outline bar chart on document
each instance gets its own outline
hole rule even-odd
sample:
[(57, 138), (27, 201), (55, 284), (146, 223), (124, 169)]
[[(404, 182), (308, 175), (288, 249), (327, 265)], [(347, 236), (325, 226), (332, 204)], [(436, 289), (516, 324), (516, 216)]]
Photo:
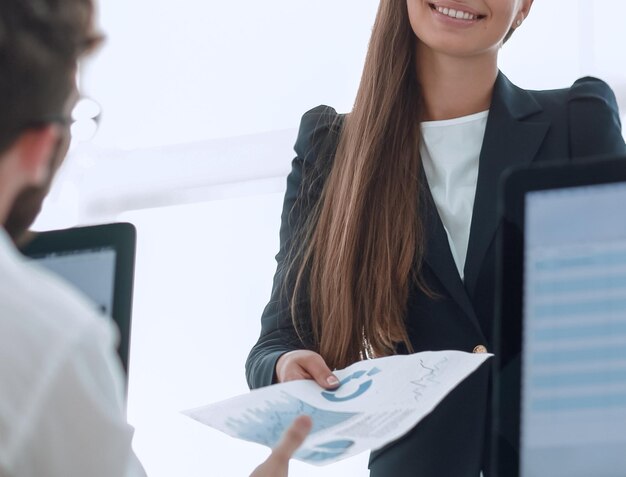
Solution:
[(597, 469), (600, 462), (606, 467), (608, 476), (615, 469), (626, 469), (626, 299), (626, 184), (613, 184), (529, 193), (526, 200), (526, 238), (525, 251), (523, 364), (522, 387), (522, 463), (523, 475), (533, 475), (540, 465), (553, 461), (555, 475), (584, 475), (586, 466)]

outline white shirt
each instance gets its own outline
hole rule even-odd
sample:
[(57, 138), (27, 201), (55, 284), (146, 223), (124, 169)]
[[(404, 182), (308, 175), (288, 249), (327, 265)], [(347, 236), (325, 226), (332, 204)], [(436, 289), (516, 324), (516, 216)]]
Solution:
[(123, 373), (115, 352), (117, 336), (110, 321), (96, 312), (94, 307), (67, 286), (33, 264), (27, 263), (17, 252), (4, 230), (0, 227), (0, 477), (89, 477), (136, 476), (145, 475), (131, 448), (133, 430), (125, 421)]
[(466, 258), (478, 175), (479, 158), (489, 111), (485, 111), (476, 114), (448, 120), (421, 122), (422, 140), (420, 150), (423, 165), (432, 195), (448, 237), (450, 247), (460, 278), (464, 279), (464, 266)]

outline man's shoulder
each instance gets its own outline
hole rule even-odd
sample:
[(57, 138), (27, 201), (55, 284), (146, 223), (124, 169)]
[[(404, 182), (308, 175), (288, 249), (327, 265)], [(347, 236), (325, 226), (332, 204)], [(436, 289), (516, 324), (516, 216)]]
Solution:
[(4, 259), (0, 265), (0, 275), (3, 285), (0, 291), (0, 314), (3, 318), (0, 322), (0, 357), (14, 363), (22, 362), (25, 367), (33, 366), (33, 371), (46, 367), (38, 364), (49, 363), (53, 355), (60, 353), (66, 348), (72, 347), (77, 340), (97, 337), (102, 334), (102, 339), (109, 339), (111, 325), (107, 319), (99, 314), (94, 306), (76, 290), (49, 272), (32, 263), (17, 260), (8, 262)]
[(3, 285), (0, 290), (0, 392), (0, 448), (8, 451), (17, 445), (15, 441), (24, 431), (25, 422), (35, 413), (46, 393), (46, 389), (53, 384), (59, 369), (70, 360), (81, 360), (80, 350), (92, 347), (114, 347), (115, 335), (110, 322), (99, 315), (92, 306), (68, 285), (37, 266), (21, 260), (17, 255), (2, 253), (0, 257), (0, 280)]

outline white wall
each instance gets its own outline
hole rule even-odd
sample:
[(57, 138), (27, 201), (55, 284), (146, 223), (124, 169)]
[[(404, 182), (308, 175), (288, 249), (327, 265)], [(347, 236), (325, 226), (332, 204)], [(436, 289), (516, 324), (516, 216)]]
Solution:
[[(193, 0), (168, 1), (164, 0), (107, 0), (100, 3), (102, 27), (107, 35), (107, 43), (84, 70), (84, 91), (103, 104), (102, 124), (95, 143), (103, 146), (130, 149), (191, 142), (293, 128), (304, 111), (320, 103), (330, 104), (345, 112), (350, 109), (377, 3), (373, 0), (312, 1), (292, 0), (222, 2)], [(502, 69), (523, 87), (563, 87), (582, 74), (593, 73), (625, 81), (626, 52), (619, 46), (625, 39), (621, 22), (626, 12), (624, 0), (536, 0), (529, 18), (502, 52)]]
[[(274, 193), (255, 196), (222, 200), (124, 214), (121, 218), (135, 223), (139, 230), (137, 266), (138, 271), (135, 299), (128, 416), (137, 430), (134, 445), (150, 476), (246, 476), (268, 453), (263, 447), (235, 440), (203, 426), (180, 414), (182, 410), (196, 407), (247, 392), (244, 374), (244, 365), (247, 353), (258, 337), (260, 312), (268, 299), (275, 265), (273, 258), (277, 244), (276, 238), (282, 194)], [(367, 455), (364, 454), (329, 468), (320, 468), (293, 462), (291, 476), (366, 476)]]
[[(105, 0), (101, 2), (101, 24), (108, 38), (104, 47), (82, 70), (82, 90), (102, 104), (102, 125), (92, 143), (76, 144), (42, 216), (38, 229), (121, 218), (136, 223), (139, 234), (128, 418), (137, 428), (135, 447), (151, 476), (246, 475), (267, 452), (261, 447), (236, 441), (183, 417), (178, 411), (246, 392), (243, 362), (259, 331), (259, 317), (269, 295), (278, 241), (278, 230), (284, 182), (293, 153), (291, 149), (302, 112), (323, 102), (345, 112), (351, 108), (377, 3), (373, 0), (279, 0), (263, 3), (244, 0), (236, 2), (188, 0)], [(502, 51), (501, 66), (511, 80), (527, 88), (565, 87), (585, 73), (608, 78), (626, 103), (626, 51), (621, 47), (626, 38), (621, 22), (626, 16), (624, 0), (537, 0), (529, 18)], [(321, 469), (294, 463), (292, 476), (366, 476), (366, 454), (337, 465)]]
[(598, 76), (608, 81), (618, 93), (622, 111), (626, 111), (626, 51), (622, 46), (626, 38), (626, 33), (620, 21), (626, 14), (626, 3), (622, 0), (536, 0), (528, 18), (501, 51), (500, 62), (501, 69), (515, 82), (523, 87), (531, 89), (541, 89), (566, 87), (579, 77), (587, 75)]
[(345, 110), (350, 108), (377, 2), (370, 0), (275, 0), (268, 2), (241, 0), (237, 2), (189, 0), (106, 0), (100, 2), (101, 22), (108, 38), (106, 45), (85, 72), (84, 81), (85, 91), (103, 104), (104, 116), (97, 144), (126, 148), (148, 147), (257, 133), (294, 127), (305, 110), (325, 101)]

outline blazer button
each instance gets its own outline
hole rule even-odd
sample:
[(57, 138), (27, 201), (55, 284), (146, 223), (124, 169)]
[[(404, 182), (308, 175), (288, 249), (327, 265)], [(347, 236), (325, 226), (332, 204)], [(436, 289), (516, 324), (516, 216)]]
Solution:
[(486, 353), (488, 352), (487, 348), (483, 345), (478, 345), (473, 349), (473, 353)]

